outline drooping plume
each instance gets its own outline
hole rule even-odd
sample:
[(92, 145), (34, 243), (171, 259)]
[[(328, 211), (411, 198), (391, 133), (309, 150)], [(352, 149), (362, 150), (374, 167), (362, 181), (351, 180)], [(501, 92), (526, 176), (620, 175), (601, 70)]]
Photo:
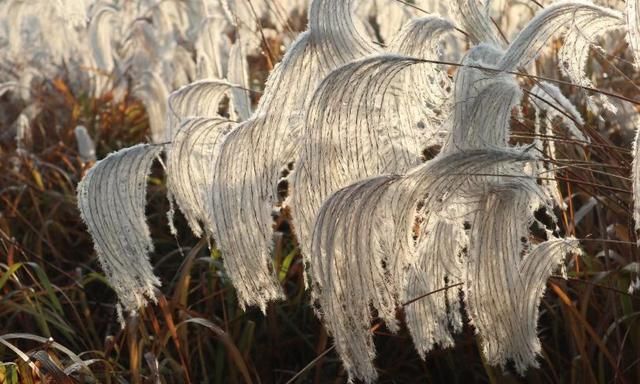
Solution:
[(90, 46), (97, 68), (109, 74), (113, 69), (115, 64), (114, 51), (112, 41), (114, 31), (111, 23), (117, 12), (113, 7), (104, 5), (95, 10), (89, 24), (89, 32)]
[(351, 13), (352, 1), (318, 0), (312, 2), (309, 14), (309, 30), (299, 37), (270, 75), (260, 102), (252, 118), (241, 124), (228, 134), (220, 147), (220, 154), (214, 165), (214, 186), (210, 205), (213, 209), (209, 214), (216, 222), (212, 229), (214, 237), (225, 259), (225, 265), (237, 291), (240, 305), (256, 304), (264, 310), (268, 301), (282, 298), (282, 291), (272, 271), (270, 251), (272, 242), (273, 224), (272, 213), (279, 201), (278, 188), (281, 173), (291, 161), (295, 160), (304, 114), (316, 84), (331, 70), (347, 62), (367, 55), (376, 51), (372, 43), (359, 32)]
[[(558, 2), (551, 5), (538, 12), (534, 18), (530, 21), (510, 44), (505, 55), (497, 67), (502, 70), (512, 71), (527, 65), (535, 59), (545, 44), (560, 31), (565, 31), (564, 36), (569, 38), (571, 50), (566, 51), (564, 56), (568, 60), (566, 69), (574, 76), (587, 79), (582, 71), (584, 68), (583, 61), (589, 45), (583, 41), (578, 41), (581, 37), (573, 34), (599, 35), (600, 30), (609, 30), (615, 27), (617, 21), (622, 21), (622, 14), (614, 10), (587, 2), (571, 0)], [(565, 27), (573, 25), (577, 27), (567, 33)]]
[(490, 0), (483, 1), (473, 0), (455, 0), (451, 7), (454, 14), (456, 15), (461, 27), (468, 33), (470, 38), (474, 44), (485, 43), (491, 44), (501, 48), (504, 44), (504, 41), (498, 28), (491, 19), (488, 13), (489, 9), (488, 4), (481, 4), (490, 2)]
[(409, 22), (392, 41), (387, 51), (395, 53), (412, 55), (417, 58), (386, 54), (355, 61), (331, 72), (315, 91), (314, 96), (307, 110), (301, 148), (292, 182), (289, 204), (297, 237), (304, 257), (308, 261), (314, 220), (322, 203), (330, 194), (358, 180), (377, 175), (403, 172), (419, 163), (423, 147), (439, 143), (439, 117), (434, 111), (445, 106), (449, 81), (442, 69), (434, 65), (418, 65), (421, 59), (438, 59), (438, 42), (443, 34), (453, 29), (452, 23), (437, 17), (427, 17)]
[(206, 204), (213, 185), (213, 175), (210, 169), (217, 155), (218, 146), (233, 125), (230, 121), (220, 118), (210, 118), (200, 117), (183, 120), (180, 128), (167, 150), (167, 188), (170, 194), (169, 199), (175, 199), (180, 209), (184, 214), (191, 229), (197, 237), (202, 236), (211, 223)]
[(133, 90), (134, 96), (141, 100), (145, 107), (149, 120), (150, 132), (153, 143), (161, 143), (166, 140), (170, 140), (169, 133), (166, 126), (166, 118), (167, 100), (169, 93), (163, 80), (156, 72), (145, 72), (138, 81), (138, 85)]
[(145, 217), (147, 177), (154, 159), (161, 153), (163, 147), (142, 144), (115, 152), (95, 164), (79, 183), (77, 196), (80, 213), (92, 237), (98, 258), (108, 280), (116, 292), (120, 303), (126, 311), (133, 311), (142, 307), (150, 300), (155, 301), (155, 289), (160, 286), (160, 282), (153, 272), (148, 255), (153, 249), (153, 244)]
[(408, 268), (405, 285), (400, 298), (405, 305), (406, 322), (416, 349), (422, 358), (437, 345), (443, 348), (449, 348), (455, 344), (450, 328), (455, 332), (460, 332), (463, 324), (459, 298), (460, 288), (440, 290), (447, 287), (458, 284), (463, 281), (465, 266), (463, 262), (463, 251), (469, 241), (458, 216), (460, 210), (453, 208), (453, 217), (449, 218), (446, 212), (435, 219), (424, 223), (420, 230), (420, 236), (416, 246), (416, 251), (419, 256)]
[[(374, 308), (392, 331), (398, 328), (394, 313), (399, 305), (399, 295), (405, 284), (405, 271), (417, 262), (414, 232), (419, 204), (423, 204), (433, 214), (439, 213), (464, 192), (475, 195), (481, 190), (474, 174), (488, 174), (499, 165), (516, 164), (523, 161), (533, 161), (532, 157), (519, 150), (471, 150), (440, 156), (414, 169), (405, 176), (380, 176), (356, 183), (335, 193), (325, 201), (318, 214), (314, 230), (312, 246), (313, 282), (319, 286), (317, 297), (326, 327), (333, 336), (337, 350), (351, 379), (359, 378), (369, 383), (375, 381), (377, 374), (372, 362), (375, 355), (372, 335), (369, 329), (373, 319), (370, 308)], [(427, 335), (415, 329), (411, 335)]]
[(239, 40), (230, 48), (229, 59), (229, 66), (227, 78), (230, 82), (238, 85), (231, 90), (230, 96), (233, 108), (231, 107), (232, 119), (239, 121), (245, 121), (251, 116), (251, 103), (249, 95), (250, 83), (248, 69), (248, 65), (243, 47)]
[(226, 81), (222, 80), (203, 79), (186, 85), (171, 93), (167, 99), (168, 111), (166, 119), (167, 123), (167, 140), (171, 140), (177, 133), (183, 119), (198, 117), (207, 118), (221, 117), (219, 113), (220, 104), (222, 100), (232, 89), (233, 85)]
[(199, 78), (216, 78), (220, 79), (224, 78), (227, 73), (227, 67), (231, 42), (229, 38), (225, 33), (225, 30), (228, 26), (224, 18), (218, 17), (207, 17), (201, 23), (199, 28), (195, 45), (197, 52), (197, 66)]
[(92, 139), (89, 135), (87, 130), (85, 126), (79, 125), (74, 130), (75, 137), (77, 142), (78, 150), (80, 157), (83, 162), (91, 162), (96, 160), (95, 145)]
[(541, 349), (537, 333), (538, 308), (548, 279), (554, 269), (558, 267), (568, 252), (579, 252), (577, 241), (569, 239), (555, 239), (533, 246), (528, 242), (522, 243), (522, 238), (528, 239), (528, 228), (532, 221), (531, 211), (536, 208), (540, 190), (533, 180), (521, 179), (516, 183), (510, 184), (502, 183), (488, 193), (472, 225), (469, 262), (466, 289), (466, 300), (473, 323), (481, 337), (482, 351), (489, 364), (505, 366), (508, 360), (514, 361), (517, 371), (523, 374), (529, 366), (538, 366), (536, 359)]
[(351, 63), (332, 72), (318, 88), (308, 108), (303, 145), (293, 180), (291, 204), (296, 232), (304, 254), (308, 257), (314, 219), (323, 201), (334, 192), (358, 180), (376, 175), (394, 173), (405, 170), (418, 163), (420, 155), (415, 127), (407, 121), (400, 121), (400, 111), (391, 109), (398, 105), (384, 104), (386, 99), (396, 103), (401, 93), (388, 89), (398, 78), (394, 75), (412, 64), (416, 64), (417, 60), (399, 56), (381, 55)]

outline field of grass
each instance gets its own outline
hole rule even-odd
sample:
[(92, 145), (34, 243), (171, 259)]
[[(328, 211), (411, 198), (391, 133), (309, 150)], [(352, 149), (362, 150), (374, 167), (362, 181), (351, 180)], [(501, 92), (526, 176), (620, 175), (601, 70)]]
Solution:
[[(170, 208), (162, 165), (156, 164), (149, 179), (147, 216), (155, 246), (151, 264), (163, 283), (156, 302), (128, 319), (121, 329), (116, 316), (117, 298), (98, 263), (92, 242), (77, 209), (76, 186), (92, 165), (80, 159), (73, 129), (84, 124), (95, 141), (98, 160), (115, 150), (148, 140), (149, 123), (144, 105), (131, 94), (116, 99), (110, 90), (99, 97), (74, 92), (64, 76), (34, 84), (31, 93), (44, 109), (30, 123), (31, 136), (19, 150), (9, 123), (0, 127), (0, 383), (345, 383), (348, 377), (324, 327), (317, 318), (303, 280), (303, 262), (286, 216), (279, 219), (275, 240), (274, 267), (288, 299), (268, 305), (265, 315), (256, 308), (241, 310), (218, 251), (210, 251), (206, 240), (193, 237), (182, 214), (176, 214), (177, 237), (169, 234), (166, 213)], [(631, 172), (633, 131), (620, 125), (614, 115), (595, 115), (586, 108), (585, 91), (568, 83), (559, 86), (585, 117), (583, 132), (592, 142), (588, 145), (558, 133), (543, 139), (555, 142), (559, 153), (557, 178), (567, 210), (556, 210), (562, 235), (578, 238), (585, 253), (566, 260), (566, 280), (559, 272), (550, 277), (540, 311), (539, 333), (542, 344), (541, 364), (520, 377), (512, 367), (491, 367), (482, 357), (479, 337), (467, 321), (453, 348), (434, 350), (421, 360), (403, 323), (399, 333), (393, 335), (380, 320), (370, 324), (377, 348), (376, 365), (381, 383), (640, 383), (640, 295), (627, 291), (640, 272), (640, 260), (634, 228)], [(640, 77), (630, 62), (624, 39), (606, 54), (593, 50), (589, 70), (596, 87), (638, 101)], [(521, 119), (512, 118), (512, 139), (528, 144), (533, 138), (534, 111), (526, 94)], [(249, 57), (250, 77), (257, 83), (263, 82), (275, 58)], [(0, 96), (0, 112), (4, 122), (15, 121), (23, 105), (11, 105), (9, 95)], [(541, 71), (546, 77), (561, 78), (554, 62), (539, 63), (557, 72)], [(529, 89), (535, 80), (524, 76), (519, 79)], [(397, 318), (404, 319), (403, 309), (398, 308)], [(272, 49), (281, 42), (271, 41)]]

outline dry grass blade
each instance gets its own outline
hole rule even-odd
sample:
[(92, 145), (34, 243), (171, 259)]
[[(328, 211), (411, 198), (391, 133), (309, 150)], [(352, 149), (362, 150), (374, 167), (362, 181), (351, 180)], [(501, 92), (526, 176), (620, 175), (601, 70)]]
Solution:
[(223, 329), (208, 320), (201, 318), (190, 318), (179, 323), (175, 326), (177, 327), (191, 323), (199, 325), (211, 330), (216, 337), (224, 344), (231, 358), (236, 366), (240, 371), (246, 383), (253, 383), (252, 379), (241, 352), (237, 348), (233, 341)]
[(49, 379), (56, 383), (65, 384), (74, 384), (76, 380), (74, 380), (69, 376), (53, 361), (52, 361), (47, 352), (41, 350), (37, 351), (31, 355), (31, 359), (37, 362), (40, 366), (39, 370), (42, 375), (49, 376)]

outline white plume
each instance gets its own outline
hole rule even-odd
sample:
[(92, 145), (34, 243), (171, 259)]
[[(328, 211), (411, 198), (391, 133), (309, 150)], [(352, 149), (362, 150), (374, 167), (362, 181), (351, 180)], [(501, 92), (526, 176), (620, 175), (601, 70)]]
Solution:
[(86, 127), (79, 124), (74, 130), (74, 134), (77, 142), (78, 148), (78, 152), (82, 161), (85, 162), (91, 162), (96, 160), (95, 145), (92, 139), (89, 135)]
[(163, 147), (142, 144), (115, 152), (95, 164), (79, 183), (77, 196), (80, 213), (93, 239), (96, 252), (101, 265), (125, 310), (134, 311), (144, 306), (148, 300), (155, 301), (155, 288), (160, 286), (160, 282), (154, 274), (149, 259), (149, 253), (153, 251), (153, 245), (145, 217), (147, 177), (154, 159), (161, 153)]
[(270, 74), (264, 93), (252, 118), (238, 126), (228, 134), (221, 144), (220, 155), (214, 165), (214, 185), (211, 203), (212, 210), (209, 214), (216, 222), (213, 229), (214, 238), (225, 259), (225, 265), (237, 291), (240, 305), (257, 304), (264, 310), (268, 301), (282, 298), (281, 288), (271, 269), (272, 212), (279, 200), (277, 188), (281, 172), (295, 157), (304, 114), (312, 95), (312, 91), (322, 78), (332, 70), (345, 63), (377, 51), (373, 45), (359, 33), (351, 15), (352, 1), (334, 0), (316, 0), (311, 3), (309, 18), (309, 31), (302, 34), (287, 52), (281, 63)]

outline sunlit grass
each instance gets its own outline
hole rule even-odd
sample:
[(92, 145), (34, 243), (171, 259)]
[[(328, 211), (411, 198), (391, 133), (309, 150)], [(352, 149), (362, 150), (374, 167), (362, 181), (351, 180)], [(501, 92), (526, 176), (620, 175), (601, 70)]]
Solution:
[[(73, 94), (67, 80), (59, 77), (31, 90), (46, 108), (31, 124), (33, 135), (27, 152), (18, 152), (12, 136), (0, 140), (0, 361), (0, 383), (35, 382), (46, 379), (56, 382), (137, 383), (230, 383), (345, 382), (347, 378), (324, 327), (317, 320), (304, 287), (302, 263), (286, 217), (279, 218), (274, 258), (277, 273), (288, 299), (268, 306), (266, 317), (253, 307), (242, 312), (218, 252), (208, 250), (207, 242), (192, 237), (182, 216), (177, 217), (178, 237), (168, 234), (165, 178), (158, 164), (150, 180), (147, 213), (157, 251), (152, 255), (156, 273), (162, 280), (158, 303), (129, 318), (124, 330), (118, 325), (115, 308), (117, 298), (96, 261), (92, 245), (75, 205), (76, 185), (90, 166), (79, 159), (73, 131), (78, 124), (85, 124), (96, 141), (98, 159), (113, 150), (144, 141), (150, 132), (143, 104), (129, 96), (116, 103), (110, 91), (98, 98)], [(567, 261), (567, 279), (554, 274), (542, 305), (539, 331), (544, 349), (539, 369), (531, 369), (525, 377), (487, 365), (482, 358), (473, 328), (467, 323), (452, 349), (435, 349), (423, 362), (415, 351), (406, 328), (393, 335), (377, 320), (371, 327), (377, 346), (380, 382), (605, 383), (634, 383), (640, 381), (640, 296), (627, 293), (628, 287), (640, 271), (632, 217), (630, 132), (612, 119), (603, 121), (586, 109), (581, 90), (564, 84), (563, 91), (574, 99), (586, 119), (585, 134), (593, 141), (590, 145), (565, 137), (561, 129), (542, 139), (554, 141), (562, 154), (556, 162), (561, 191), (569, 209), (559, 213), (562, 232), (580, 238), (585, 254)], [(636, 99), (638, 75), (630, 69), (623, 42), (607, 57), (594, 55), (594, 60), (618, 75), (606, 78), (595, 72), (596, 85)], [(531, 142), (533, 129), (532, 108), (526, 102), (522, 120), (513, 119), (513, 139)], [(255, 57), (249, 62), (256, 79), (264, 79), (271, 63), (263, 57)], [(272, 54), (280, 45), (274, 42)], [(521, 80), (531, 86), (531, 79)]]

